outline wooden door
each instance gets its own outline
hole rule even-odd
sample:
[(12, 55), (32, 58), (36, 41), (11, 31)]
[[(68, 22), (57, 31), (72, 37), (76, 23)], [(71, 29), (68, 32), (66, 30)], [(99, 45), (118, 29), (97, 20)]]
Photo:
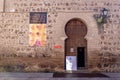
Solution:
[[(80, 47), (84, 47), (84, 55), (86, 55), (87, 43), (86, 39), (84, 38), (87, 33), (87, 29), (85, 24), (81, 21), (78, 19), (73, 19), (69, 21), (66, 25), (65, 30), (66, 34), (68, 37), (65, 42), (65, 55), (68, 56), (76, 56), (77, 58), (78, 54), (78, 48)], [(78, 60), (80, 59), (76, 59)], [(78, 62), (80, 61), (76, 61)]]

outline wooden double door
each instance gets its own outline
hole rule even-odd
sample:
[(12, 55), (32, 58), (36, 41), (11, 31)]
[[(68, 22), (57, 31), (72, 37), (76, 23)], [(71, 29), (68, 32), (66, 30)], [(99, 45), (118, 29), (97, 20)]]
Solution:
[(68, 37), (65, 41), (65, 56), (76, 56), (77, 60), (76, 58), (77, 63), (77, 67), (78, 69), (86, 67), (87, 56), (86, 58), (87, 54), (87, 42), (85, 38), (85, 36), (87, 33), (87, 29), (85, 24), (79, 19), (73, 19), (69, 21), (68, 22), (65, 27), (65, 30), (66, 34)]

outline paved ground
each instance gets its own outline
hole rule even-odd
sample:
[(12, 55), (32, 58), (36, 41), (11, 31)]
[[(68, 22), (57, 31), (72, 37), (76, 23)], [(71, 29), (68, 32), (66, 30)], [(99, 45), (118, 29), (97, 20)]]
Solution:
[(120, 73), (92, 73), (94, 74), (88, 73), (66, 73), (68, 74), (62, 73), (0, 73), (0, 80), (120, 80)]

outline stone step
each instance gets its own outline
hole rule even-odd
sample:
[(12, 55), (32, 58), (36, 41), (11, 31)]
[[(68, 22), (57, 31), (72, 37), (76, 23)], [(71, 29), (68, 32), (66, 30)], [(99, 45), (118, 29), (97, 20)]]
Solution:
[(68, 77), (75, 78), (79, 78), (77, 77), (83, 78), (81, 77), (88, 78), (97, 78), (95, 77), (104, 78), (109, 78), (109, 76), (104, 75), (106, 74), (96, 73), (55, 73), (54, 72), (53, 77), (57, 78), (61, 77), (62, 79), (63, 77), (70, 78)]

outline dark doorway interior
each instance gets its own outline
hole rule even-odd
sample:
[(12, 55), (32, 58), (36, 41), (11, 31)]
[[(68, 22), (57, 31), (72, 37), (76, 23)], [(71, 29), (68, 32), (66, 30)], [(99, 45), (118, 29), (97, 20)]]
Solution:
[(85, 47), (78, 47), (77, 50), (77, 66), (78, 68), (83, 67), (85, 67)]

